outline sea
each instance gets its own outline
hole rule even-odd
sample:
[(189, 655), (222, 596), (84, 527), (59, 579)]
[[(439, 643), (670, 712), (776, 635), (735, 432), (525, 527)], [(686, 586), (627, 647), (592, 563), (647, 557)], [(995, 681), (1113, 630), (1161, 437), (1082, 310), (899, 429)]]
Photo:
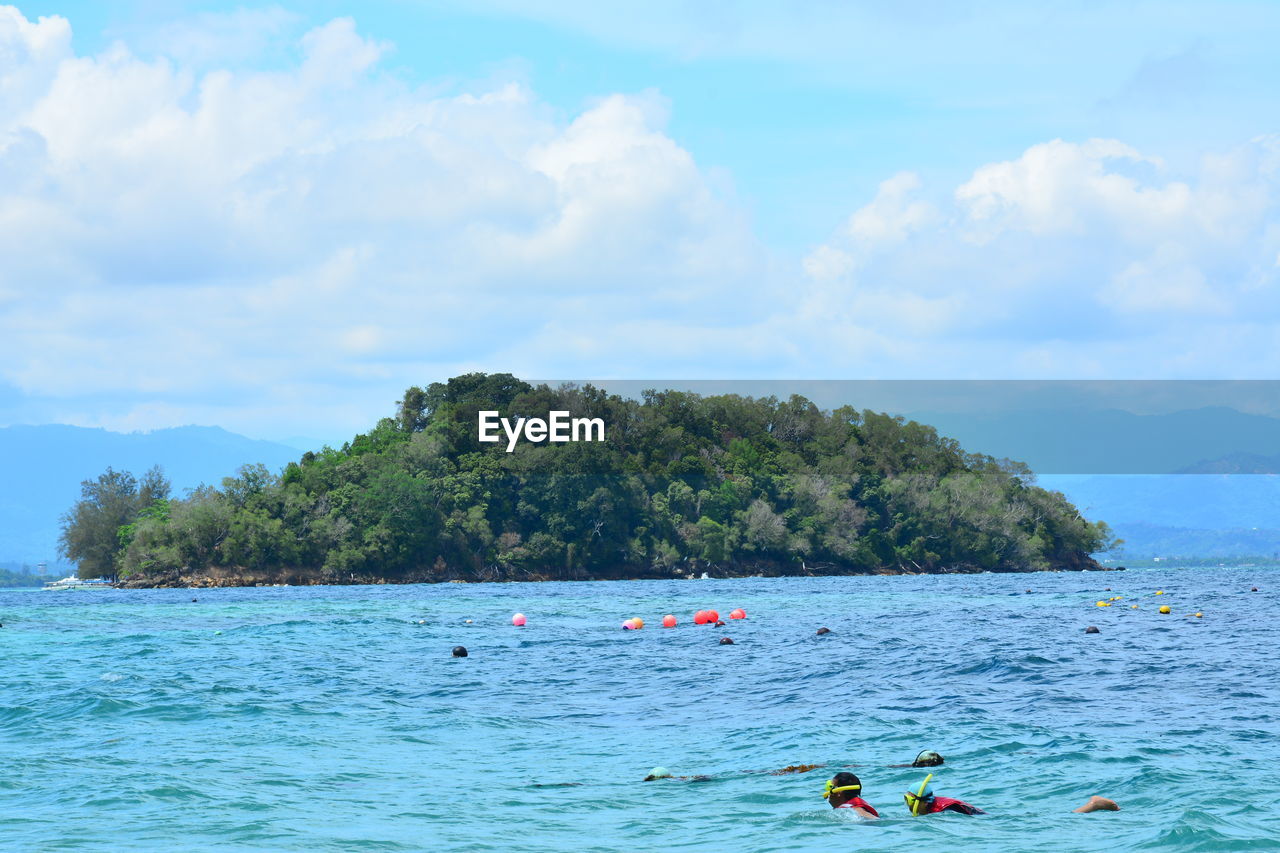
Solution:
[[(574, 851), (1197, 851), (1280, 850), (1280, 678), (1280, 568), (1182, 568), (1116, 572), (327, 587), (62, 591), (0, 590), (0, 847), (5, 850)], [(985, 809), (985, 815), (910, 816), (901, 795), (931, 772), (907, 766), (925, 748), (944, 755), (931, 787)], [(883, 819), (867, 822), (830, 808), (821, 796), (825, 779), (847, 768)], [(1119, 812), (1072, 813), (1095, 793), (1119, 802)], [(716, 609), (725, 626), (692, 624), (702, 609)], [(821, 764), (808, 772), (776, 774), (782, 767)], [(643, 630), (621, 629), (632, 616), (644, 619)], [(658, 766), (672, 778), (643, 781)]]

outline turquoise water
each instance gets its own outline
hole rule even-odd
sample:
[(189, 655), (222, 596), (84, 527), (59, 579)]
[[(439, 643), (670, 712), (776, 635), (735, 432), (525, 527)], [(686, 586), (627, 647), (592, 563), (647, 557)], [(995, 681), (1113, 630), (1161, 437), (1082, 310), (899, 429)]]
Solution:
[[(1279, 691), (1275, 674), (1280, 572), (1274, 569), (1168, 569), (1117, 573), (138, 591), (0, 591), (0, 733), (8, 760), (0, 784), (0, 835), (6, 850), (637, 850), (935, 850), (948, 846), (967, 851), (1280, 850)], [(925, 772), (901, 767), (925, 747), (945, 754), (934, 789), (986, 808), (987, 816), (908, 818), (900, 793)], [(793, 763), (851, 765), (886, 820), (864, 824), (827, 808), (820, 791), (831, 769), (784, 777), (763, 772)], [(741, 607), (749, 616), (722, 629), (691, 625), (694, 610)], [(1094, 792), (1117, 799), (1124, 811), (1088, 815), (1069, 813)], [(640, 781), (655, 764), (708, 781)], [(648, 624), (641, 632), (620, 631), (621, 620), (639, 614)], [(682, 619), (674, 631), (658, 627), (668, 611)], [(510, 626), (515, 610), (529, 616), (525, 629)], [(1117, 595), (1125, 599), (1104, 610), (1095, 601)], [(471, 657), (449, 656), (462, 643)]]

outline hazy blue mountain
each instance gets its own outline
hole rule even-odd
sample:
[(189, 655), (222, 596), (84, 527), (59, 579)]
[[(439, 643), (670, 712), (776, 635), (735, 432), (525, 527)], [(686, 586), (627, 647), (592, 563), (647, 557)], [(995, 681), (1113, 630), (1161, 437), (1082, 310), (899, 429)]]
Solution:
[(1249, 529), (1203, 529), (1170, 527), (1139, 523), (1119, 524), (1121, 538), (1126, 541), (1120, 552), (1121, 559), (1148, 559), (1158, 557), (1175, 560), (1182, 558), (1194, 559), (1251, 557), (1280, 560), (1280, 529), (1253, 528)]
[(1269, 555), (1280, 550), (1280, 475), (1254, 474), (1167, 474), (1163, 475), (1044, 475), (1038, 478), (1041, 486), (1063, 492), (1089, 520), (1105, 519), (1126, 542), (1125, 554), (1132, 557), (1169, 556), (1246, 556)]
[(1270, 457), (1252, 453), (1233, 453), (1217, 459), (1203, 461), (1176, 472), (1182, 474), (1280, 474), (1280, 455)]
[[(1254, 465), (1260, 457), (1280, 457), (1280, 418), (1245, 413), (1226, 407), (1206, 407), (1164, 414), (1145, 415), (1114, 409), (1039, 409), (981, 412), (916, 411), (908, 417), (937, 427), (941, 434), (957, 439), (967, 450), (1023, 461), (1039, 474), (1163, 474), (1192, 469), (1208, 460), (1251, 460)], [(1228, 463), (1204, 473), (1235, 473)]]
[(177, 495), (202, 483), (217, 484), (243, 464), (259, 462), (276, 471), (300, 455), (298, 450), (281, 444), (250, 439), (216, 427), (191, 426), (129, 434), (63, 425), (0, 427), (0, 469), (3, 473), (3, 486), (0, 490), (0, 560), (34, 564), (44, 560), (54, 567), (60, 517), (79, 497), (81, 481), (98, 477), (108, 466), (140, 475), (153, 465), (161, 464)]

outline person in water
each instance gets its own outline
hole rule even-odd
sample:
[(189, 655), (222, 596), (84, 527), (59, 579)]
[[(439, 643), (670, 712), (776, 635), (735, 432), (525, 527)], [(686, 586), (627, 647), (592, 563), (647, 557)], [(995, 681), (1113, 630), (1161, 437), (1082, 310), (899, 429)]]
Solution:
[(826, 782), (823, 796), (834, 809), (849, 809), (861, 817), (871, 819), (878, 819), (878, 812), (865, 800), (861, 796), (862, 787), (859, 779), (856, 775), (846, 772), (840, 772)]
[[(911, 814), (917, 816), (948, 811), (971, 815), (978, 814), (986, 814), (983, 810), (957, 799), (942, 797), (933, 794), (929, 782), (934, 774), (929, 774), (916, 790), (905, 792), (904, 799)], [(1119, 811), (1120, 807), (1115, 801), (1095, 794), (1081, 806), (1073, 810), (1074, 813), (1089, 813), (1097, 811)]]
[(887, 765), (891, 768), (897, 768), (910, 767), (917, 768), (941, 766), (944, 762), (944, 758), (938, 752), (931, 750), (922, 750), (910, 764), (901, 764)]
[(983, 810), (957, 799), (937, 796), (933, 792), (929, 783), (934, 774), (929, 774), (916, 790), (904, 792), (904, 799), (908, 808), (912, 815), (918, 816), (949, 811), (970, 815), (986, 813)]

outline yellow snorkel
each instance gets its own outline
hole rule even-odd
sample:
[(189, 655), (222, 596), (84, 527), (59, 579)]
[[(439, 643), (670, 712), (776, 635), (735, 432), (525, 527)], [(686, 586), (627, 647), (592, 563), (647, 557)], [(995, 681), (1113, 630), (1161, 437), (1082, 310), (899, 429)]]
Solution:
[(861, 791), (861, 784), (842, 786), (838, 787), (834, 785), (834, 779), (828, 779), (825, 784), (823, 799), (829, 799), (831, 794), (836, 793), (850, 791)]
[(908, 791), (904, 795), (904, 799), (908, 808), (913, 816), (918, 816), (925, 813), (928, 801), (932, 797), (929, 788), (929, 783), (934, 774), (930, 773), (925, 778), (915, 792)]

